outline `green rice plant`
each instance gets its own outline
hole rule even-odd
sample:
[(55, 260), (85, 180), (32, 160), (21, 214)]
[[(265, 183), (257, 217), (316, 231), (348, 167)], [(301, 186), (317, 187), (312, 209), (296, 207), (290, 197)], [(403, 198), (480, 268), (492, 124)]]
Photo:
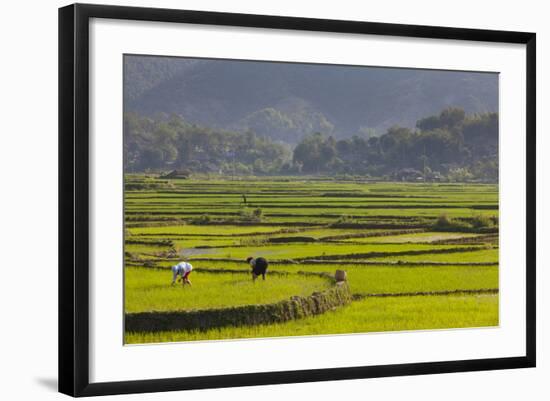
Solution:
[(288, 265), (275, 265), (270, 267), (271, 271), (283, 271), (292, 273), (303, 272), (325, 272), (333, 275), (336, 270), (345, 270), (350, 288), (353, 294), (407, 293), (429, 291), (440, 291), (494, 289), (499, 288), (499, 270), (497, 265), (482, 266), (472, 265), (411, 266), (403, 265), (360, 265), (310, 264), (292, 264)]
[(251, 304), (265, 304), (275, 302), (295, 296), (307, 296), (314, 292), (329, 288), (333, 283), (325, 278), (316, 276), (312, 277), (299, 275), (270, 275), (267, 280), (258, 280), (254, 283), (249, 273), (227, 273), (219, 274), (195, 271), (190, 275), (193, 286), (184, 286), (180, 283), (171, 286), (172, 275), (171, 271), (133, 267), (126, 267), (125, 272), (125, 312), (168, 311), (189, 310), (211, 308), (219, 308)]
[(206, 250), (201, 253), (199, 249), (194, 254), (193, 259), (207, 257), (213, 259), (231, 256), (237, 259), (243, 259), (249, 256), (262, 256), (272, 261), (285, 260), (328, 259), (359, 259), (382, 258), (410, 254), (426, 254), (440, 252), (463, 252), (482, 248), (478, 246), (445, 245), (425, 244), (381, 244), (314, 243), (302, 243), (270, 244), (263, 246), (248, 246), (221, 248), (212, 250)]
[(181, 234), (186, 235), (190, 234), (195, 235), (215, 235), (213, 236), (227, 235), (231, 236), (238, 235), (254, 235), (258, 233), (275, 233), (280, 231), (286, 227), (280, 226), (243, 226), (227, 225), (205, 226), (183, 225), (172, 225), (170, 226), (154, 226), (130, 228), (128, 230), (134, 235), (152, 235), (156, 236), (175, 235)]
[(124, 248), (126, 252), (138, 255), (142, 254), (153, 255), (163, 251), (167, 252), (173, 249), (168, 245), (164, 246), (160, 245), (144, 244), (130, 244), (126, 243)]
[(179, 331), (148, 333), (125, 333), (125, 343), (148, 343), (249, 338), (361, 333), (409, 330), (426, 330), (468, 327), (486, 327), (499, 325), (499, 295), (484, 295), (420, 296), (380, 298), (366, 298), (324, 314), (284, 323), (257, 326), (229, 327), (204, 331)]
[(194, 219), (191, 219), (192, 224), (203, 225), (209, 224), (212, 222), (212, 218), (207, 214), (203, 214), (198, 217)]
[(486, 216), (478, 214), (473, 217), (470, 222), (473, 228), (476, 229), (487, 228), (494, 227), (494, 219), (488, 216)]
[[(443, 291), (465, 289), (471, 290), (484, 289), (498, 289), (499, 281), (498, 266), (433, 266), (417, 267), (373, 266), (346, 266), (340, 268), (346, 270), (350, 287), (354, 294), (404, 293), (428, 291)], [(316, 267), (316, 271), (322, 270)]]
[(246, 206), (241, 208), (239, 212), (240, 220), (248, 222), (261, 222), (262, 220), (262, 215), (263, 213), (261, 208), (256, 208), (252, 209)]
[[(473, 265), (410, 266), (404, 265), (342, 265), (328, 263), (324, 264), (298, 264), (270, 265), (268, 274), (284, 273), (297, 274), (304, 272), (314, 273), (319, 271), (333, 275), (336, 270), (345, 270), (352, 293), (357, 294), (403, 293), (430, 291), (439, 291), (497, 289), (499, 285), (499, 271), (496, 265), (483, 266)], [(216, 271), (220, 270), (237, 271), (247, 270), (248, 266), (244, 261), (240, 263), (234, 262), (197, 261), (192, 263), (196, 268)], [(168, 262), (159, 262), (159, 266), (169, 266)]]
[(239, 238), (239, 245), (242, 246), (251, 247), (255, 247), (262, 246), (268, 243), (268, 238), (270, 237), (262, 236), (248, 236), (244, 237)]
[(359, 238), (350, 238), (342, 240), (343, 242), (364, 243), (385, 243), (396, 244), (403, 243), (401, 244), (412, 243), (428, 243), (439, 242), (449, 240), (455, 240), (467, 238), (475, 238), (479, 236), (479, 234), (471, 233), (447, 232), (418, 232), (414, 233), (395, 235), (371, 236)]
[[(326, 288), (329, 283), (320, 277), (300, 274), (322, 272), (333, 274), (337, 268), (346, 271), (350, 288), (356, 296), (464, 290), (498, 289), (498, 217), (498, 185), (468, 184), (371, 183), (356, 177), (352, 180), (336, 180), (330, 177), (242, 177), (230, 181), (219, 175), (196, 175), (187, 180), (173, 180), (170, 185), (152, 176), (133, 174), (126, 177), (126, 183), (141, 185), (125, 193), (126, 250), (126, 306), (128, 311), (169, 310), (262, 304)], [(262, 336), (325, 334), (426, 328), (483, 326), (498, 323), (498, 296), (447, 295), (443, 296), (372, 298), (354, 301), (352, 305), (304, 321), (261, 327), (245, 327), (198, 333), (161, 333), (147, 338), (128, 333), (129, 342), (257, 337)], [(180, 259), (191, 258), (196, 271), (192, 274), (193, 287), (170, 286), (171, 274), (169, 267)], [(252, 284), (248, 264), (243, 260), (248, 256), (264, 256), (269, 260), (268, 280)], [(247, 193), (249, 204), (243, 208), (242, 193)]]
[(435, 231), (462, 231), (466, 232), (470, 230), (470, 226), (468, 224), (461, 221), (450, 218), (447, 213), (441, 213), (437, 219), (432, 228)]
[(440, 262), (451, 263), (455, 262), (470, 263), (498, 263), (499, 259), (499, 249), (481, 249), (478, 251), (456, 253), (451, 253), (411, 255), (389, 256), (378, 258), (373, 258), (373, 261), (384, 262), (392, 261), (396, 262), (400, 261), (407, 262)]
[(329, 226), (334, 227), (336, 227), (342, 225), (346, 225), (353, 224), (354, 222), (353, 218), (348, 215), (340, 215), (342, 216), (338, 217), (336, 221)]

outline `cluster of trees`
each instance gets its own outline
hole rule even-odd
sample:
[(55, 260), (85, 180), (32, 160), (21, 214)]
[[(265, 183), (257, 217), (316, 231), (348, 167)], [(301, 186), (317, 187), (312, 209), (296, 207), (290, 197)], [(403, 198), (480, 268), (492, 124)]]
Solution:
[(451, 180), (461, 181), (475, 179), (494, 181), (498, 179), (498, 113), (486, 113), (467, 116), (463, 109), (456, 108), (447, 108), (439, 114), (419, 120), (416, 125), (416, 129), (394, 126), (381, 136), (362, 137), (357, 135), (347, 139), (336, 140), (331, 136), (325, 136), (320, 133), (315, 133), (306, 137), (296, 146), (293, 156), (293, 162), (301, 166), (301, 172), (315, 174), (322, 173), (367, 174), (372, 176), (394, 178), (400, 170), (413, 169), (426, 176), (434, 176), (434, 172)]
[(202, 172), (218, 172), (226, 174), (340, 174), (363, 175), (396, 179), (403, 170), (419, 172), (424, 178), (437, 176), (454, 181), (480, 179), (488, 181), (498, 181), (498, 113), (488, 113), (468, 115), (460, 108), (447, 108), (439, 114), (418, 120), (415, 129), (393, 126), (380, 136), (362, 133), (345, 139), (336, 139), (318, 132), (304, 136), (292, 151), (290, 145), (273, 141), (265, 137), (259, 137), (253, 131), (235, 132), (209, 128), (189, 123), (176, 116), (151, 119), (130, 112), (124, 115), (124, 161), (126, 171), (158, 170), (171, 168)]
[(167, 169), (184, 169), (197, 172), (218, 172), (228, 174), (265, 174), (278, 172), (291, 158), (290, 146), (274, 142), (265, 137), (259, 137), (251, 131), (241, 133), (212, 129), (187, 122), (177, 116), (152, 118), (142, 117), (134, 113), (126, 113), (124, 117), (124, 167), (127, 172), (151, 171)]

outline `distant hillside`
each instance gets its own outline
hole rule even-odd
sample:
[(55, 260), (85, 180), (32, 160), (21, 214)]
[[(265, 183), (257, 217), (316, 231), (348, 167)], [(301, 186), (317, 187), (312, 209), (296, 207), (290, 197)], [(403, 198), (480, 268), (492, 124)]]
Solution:
[(449, 106), (460, 107), (469, 114), (498, 111), (498, 76), (494, 74), (401, 69), (280, 63), (127, 56), (125, 60), (125, 111), (152, 116), (160, 113), (177, 114), (189, 122), (227, 130), (252, 131), (275, 140), (296, 144), (305, 136), (316, 131), (342, 138), (363, 132), (382, 134), (393, 124), (412, 128), (421, 117), (435, 114)]

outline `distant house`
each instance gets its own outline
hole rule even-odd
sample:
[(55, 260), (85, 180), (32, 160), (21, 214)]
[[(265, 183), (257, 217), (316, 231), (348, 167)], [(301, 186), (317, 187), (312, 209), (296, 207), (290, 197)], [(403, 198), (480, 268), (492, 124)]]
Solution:
[(440, 182), (444, 181), (444, 178), (439, 171), (435, 171), (433, 172), (432, 172), (426, 177), (428, 181), (436, 182)]
[(397, 171), (393, 174), (395, 180), (398, 181), (405, 181), (412, 182), (423, 181), (424, 177), (422, 173), (418, 170), (411, 168), (404, 168)]
[(186, 170), (173, 170), (165, 175), (161, 175), (160, 178), (167, 179), (185, 179), (189, 178), (190, 174), (190, 172)]

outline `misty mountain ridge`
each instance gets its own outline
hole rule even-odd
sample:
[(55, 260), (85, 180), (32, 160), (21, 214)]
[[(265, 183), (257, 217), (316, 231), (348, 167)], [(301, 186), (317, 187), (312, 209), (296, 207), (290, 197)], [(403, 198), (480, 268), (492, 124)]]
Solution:
[(188, 122), (225, 130), (251, 131), (274, 140), (294, 144), (313, 132), (319, 132), (341, 138), (363, 133), (381, 135), (393, 124), (413, 128), (418, 120), (426, 116), (433, 115), (450, 106), (464, 109), (468, 114), (498, 111), (498, 74), (368, 67), (358, 67), (326, 65), (155, 57), (125, 56), (124, 92), (125, 112), (135, 112), (142, 115), (153, 116), (162, 113), (179, 115)]

